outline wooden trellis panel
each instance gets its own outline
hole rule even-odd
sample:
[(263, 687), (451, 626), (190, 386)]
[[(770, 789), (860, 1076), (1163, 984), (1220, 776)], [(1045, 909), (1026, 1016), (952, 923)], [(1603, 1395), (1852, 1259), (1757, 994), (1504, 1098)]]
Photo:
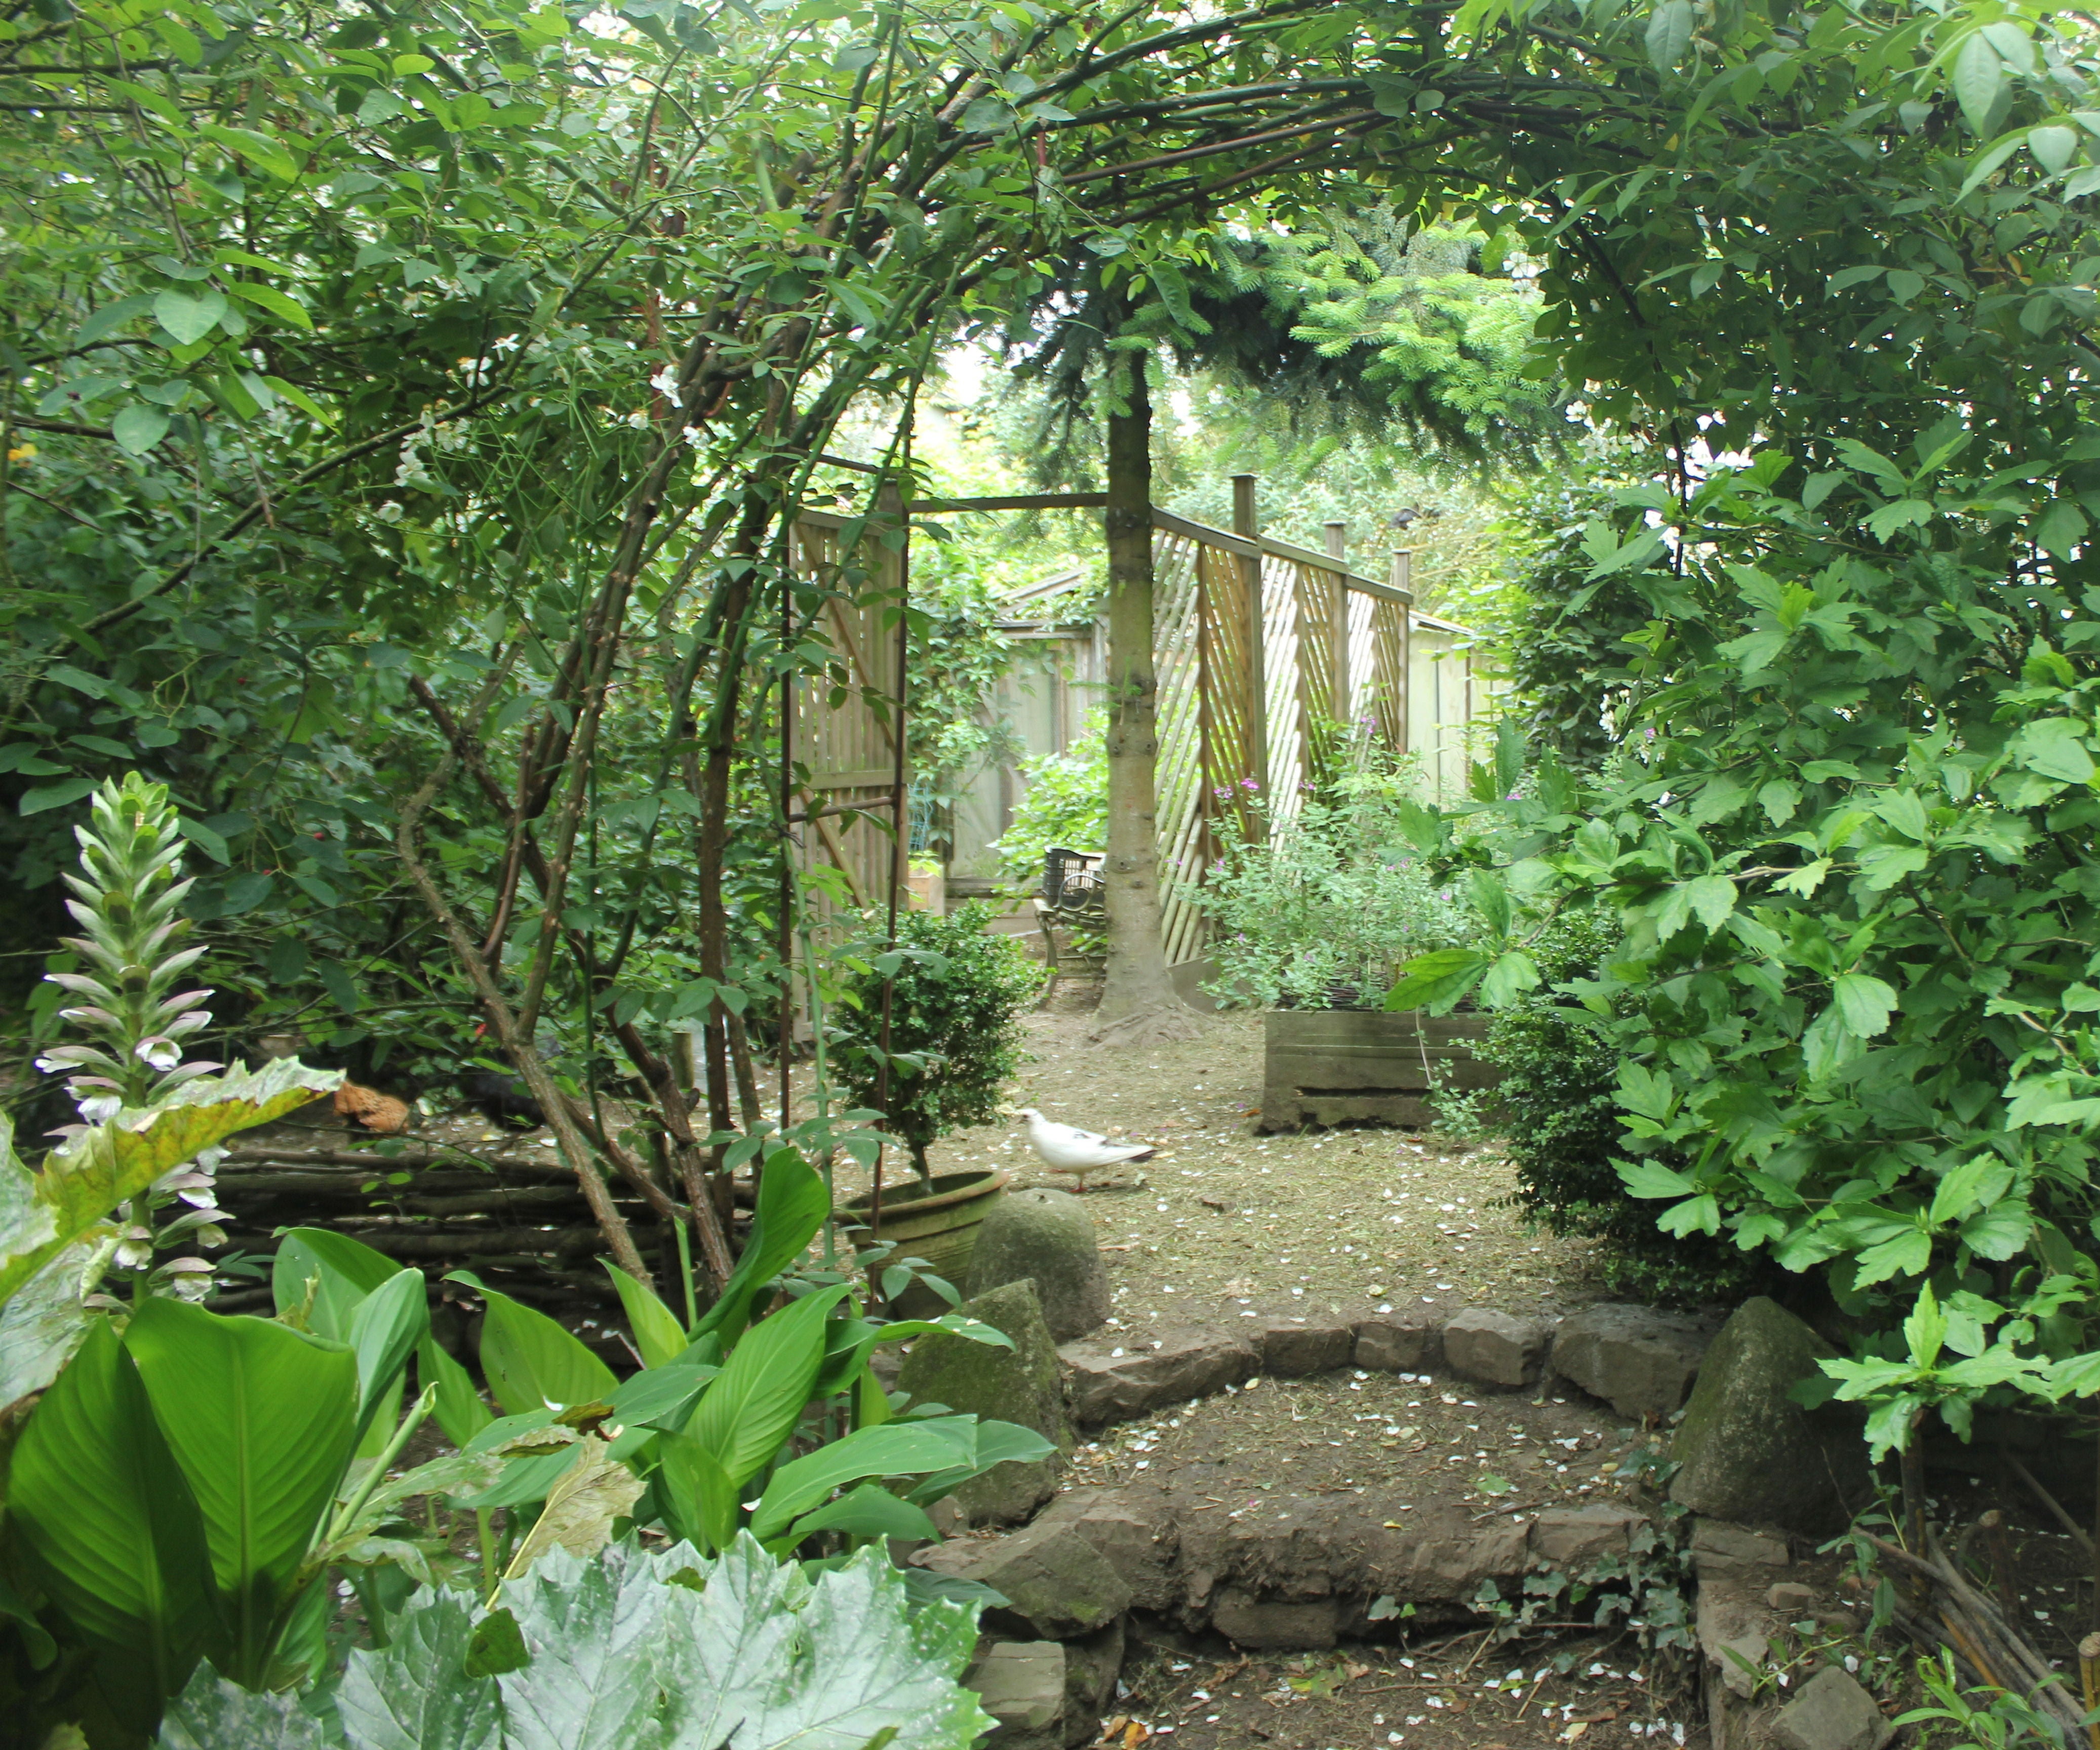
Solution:
[(1182, 888), (1201, 871), (1199, 844), (1204, 835), (1203, 672), (1201, 661), (1202, 595), (1198, 581), (1200, 543), (1180, 529), (1154, 529), (1154, 656), (1158, 752), (1155, 780), (1156, 843), (1162, 905), (1162, 933), (1170, 963), (1180, 957), (1176, 948), (1199, 923)]
[(1217, 854), (1218, 838), (1207, 822), (1229, 820), (1239, 838), (1250, 837), (1259, 829), (1255, 802), (1261, 780), (1257, 767), (1260, 747), (1256, 685), (1258, 673), (1255, 603), (1248, 562), (1241, 556), (1207, 544), (1198, 548), (1199, 696), (1206, 827), (1198, 850), (1206, 865)]
[(1368, 720), (1370, 734), (1391, 753), (1402, 756), (1409, 752), (1407, 697), (1410, 611), (1405, 604), (1389, 598), (1358, 597), (1367, 604), (1367, 623), (1361, 637), (1365, 681), (1356, 707), (1360, 718)]
[[(1348, 571), (1344, 531), (1332, 525), (1325, 554), (1257, 534), (1251, 487), (1237, 487), (1233, 533), (1154, 509), (1155, 840), (1162, 892), (1162, 942), (1170, 964), (1201, 954), (1204, 921), (1189, 897), (1216, 862), (1226, 822), (1246, 836), (1286, 827), (1344, 750), (1336, 732), (1419, 759), (1434, 794), (1462, 793), (1470, 721), (1490, 703), (1470, 668), (1471, 633), (1413, 612), (1406, 554), (1396, 553), (1390, 582), (1374, 581)], [(883, 712), (852, 724), (810, 722), (804, 751), (822, 743), (825, 766), (812, 787), (847, 800), (886, 799), (889, 752)], [(862, 694), (878, 702), (894, 692), (893, 642), (874, 634), (876, 597), (898, 587), (893, 562), (882, 561), (880, 578), (843, 606), (836, 644), (844, 665), (862, 653)], [(888, 834), (862, 823), (861, 849), (830, 852), (830, 860), (856, 874), (861, 894), (873, 903), (888, 878)], [(946, 509), (1015, 508), (1021, 500), (956, 500)], [(839, 555), (826, 549), (819, 562), (836, 567)]]
[(1347, 593), (1342, 574), (1301, 560), (1291, 560), (1299, 628), (1298, 733), (1308, 776), (1323, 776), (1334, 756), (1332, 725), (1347, 718)]
[[(847, 518), (810, 509), (799, 518), (793, 535), (797, 571), (833, 591), (814, 631), (834, 654), (828, 678), (805, 677), (794, 687), (793, 756), (809, 772), (803, 811), (812, 817), (797, 830), (805, 871), (828, 866), (840, 871), (849, 902), (862, 908), (886, 906), (893, 861), (888, 813), (893, 797), (899, 679), (894, 612), (902, 576), (900, 555), (872, 540), (862, 542), (858, 567), (846, 565), (840, 535)], [(836, 902), (820, 894), (818, 914), (828, 922)], [(865, 804), (872, 813), (825, 811)]]
[(1299, 672), (1301, 653), (1297, 596), (1298, 566), (1263, 547), (1260, 559), (1264, 632), (1264, 707), (1268, 727), (1266, 790), (1272, 827), (1295, 818), (1310, 774), (1303, 743)]

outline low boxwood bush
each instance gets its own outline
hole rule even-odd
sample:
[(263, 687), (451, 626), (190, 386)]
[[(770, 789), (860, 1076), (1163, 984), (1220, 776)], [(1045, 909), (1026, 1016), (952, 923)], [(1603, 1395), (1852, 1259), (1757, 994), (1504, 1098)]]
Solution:
[(1586, 915), (1559, 919), (1533, 946), (1544, 981), (1540, 990), (1495, 1012), (1481, 1058), (1503, 1069), (1505, 1079), (1492, 1091), (1443, 1096), (1438, 1103), (1444, 1127), (1459, 1135), (1498, 1140), (1515, 1166), (1519, 1185), (1514, 1200), (1538, 1226), (1555, 1235), (1602, 1241), (1597, 1263), (1603, 1285), (1611, 1294), (1655, 1304), (1685, 1305), (1737, 1298), (1767, 1289), (1779, 1273), (1765, 1254), (1745, 1254), (1723, 1237), (1694, 1233), (1680, 1237), (1659, 1230), (1653, 1202), (1630, 1196), (1612, 1162), (1627, 1156), (1616, 1093), (1617, 1060), (1577, 1002), (1555, 986), (1593, 976), (1616, 946), (1616, 932)]

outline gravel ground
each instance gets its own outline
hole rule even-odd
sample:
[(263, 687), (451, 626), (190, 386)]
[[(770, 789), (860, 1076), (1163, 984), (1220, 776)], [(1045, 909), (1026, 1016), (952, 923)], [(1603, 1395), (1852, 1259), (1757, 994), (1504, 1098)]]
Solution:
[[(1535, 1232), (1507, 1201), (1515, 1186), (1510, 1165), (1490, 1148), (1466, 1148), (1432, 1133), (1370, 1128), (1261, 1136), (1254, 1132), (1263, 1084), (1261, 1018), (1242, 1013), (1201, 1017), (1198, 1038), (1127, 1052), (1105, 1050), (1086, 1041), (1092, 1018), (1080, 1002), (1067, 1001), (1027, 1019), (1031, 1057), (1014, 1088), (1016, 1106), (1035, 1106), (1053, 1118), (1159, 1145), (1153, 1161), (1095, 1178), (1087, 1192), (1110, 1265), (1120, 1329), (1211, 1321), (1230, 1313), (1360, 1316), (1383, 1307), (1488, 1306), (1515, 1312), (1568, 1309), (1594, 1299), (1588, 1243)], [(929, 1158), (935, 1173), (993, 1166), (1013, 1171), (1015, 1185), (1074, 1186), (1035, 1159), (1019, 1122), (962, 1131), (934, 1146)]]
[(1302, 1380), (1259, 1379), (1246, 1388), (1114, 1426), (1077, 1451), (1069, 1482), (1077, 1487), (1150, 1481), (1174, 1492), (1189, 1492), (1230, 1518), (1261, 1517), (1264, 1496), (1373, 1491), (1406, 1504), (1462, 1498), (1485, 1514), (1573, 1504), (1614, 1489), (1621, 1466), (1641, 1440), (1640, 1433), (1581, 1394), (1488, 1393), (1452, 1378), (1348, 1370)]
[(1552, 1664), (1542, 1658), (1542, 1643), (1493, 1646), (1476, 1630), (1409, 1650), (1349, 1648), (1296, 1658), (1274, 1655), (1220, 1660), (1152, 1650), (1126, 1668), (1124, 1690), (1101, 1743), (1127, 1747), (1149, 1741), (1156, 1750), (1539, 1750), (1571, 1744), (1594, 1732), (1590, 1743), (1681, 1747), (1688, 1737), (1683, 1708), (1657, 1694), (1630, 1643), (1609, 1635), (1566, 1637), (1551, 1647)]

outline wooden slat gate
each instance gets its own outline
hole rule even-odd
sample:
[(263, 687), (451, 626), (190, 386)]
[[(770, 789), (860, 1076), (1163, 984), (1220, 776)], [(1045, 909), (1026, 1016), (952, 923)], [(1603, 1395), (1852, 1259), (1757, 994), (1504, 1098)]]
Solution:
[(799, 574), (832, 591), (814, 629), (815, 638), (833, 652), (827, 677), (803, 678), (793, 687), (792, 756), (809, 770), (800, 810), (810, 817), (799, 830), (801, 860), (805, 879), (812, 878), (820, 930), (827, 927), (844, 903), (862, 909), (886, 906), (893, 862), (889, 813), (893, 798), (899, 679), (895, 615), (903, 579), (902, 555), (871, 538), (863, 538), (855, 566), (849, 566), (841, 543), (847, 518), (805, 509), (794, 530), (794, 560)]

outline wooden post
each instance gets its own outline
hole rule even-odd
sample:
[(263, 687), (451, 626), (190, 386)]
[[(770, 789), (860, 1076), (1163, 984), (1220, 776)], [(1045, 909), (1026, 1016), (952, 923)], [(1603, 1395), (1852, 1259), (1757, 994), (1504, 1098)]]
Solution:
[[(1411, 749), (1412, 670), (1412, 622), (1414, 613), (1411, 601), (1400, 609), (1401, 628), (1400, 667), (1402, 678), (1401, 696), (1399, 703), (1399, 730), (1396, 747), (1398, 753), (1405, 756)], [(1392, 553), (1389, 580), (1394, 588), (1411, 592), (1411, 550), (1398, 549)]]
[[(1251, 700), (1247, 743), (1250, 775), (1255, 780), (1260, 807), (1255, 815), (1255, 832), (1259, 836), (1266, 836), (1271, 778), (1268, 756), (1267, 683), (1264, 626), (1264, 593), (1260, 553), (1241, 558), (1248, 604), (1250, 685)], [(1251, 473), (1233, 475), (1233, 532), (1250, 541), (1259, 540), (1257, 494), (1258, 477)]]
[(1331, 520), (1325, 524), (1325, 550), (1335, 559), (1335, 615), (1331, 641), (1333, 681), (1330, 715), (1343, 728), (1344, 748), (1353, 720), (1350, 670), (1349, 629), (1350, 606), (1347, 562), (1348, 523)]

